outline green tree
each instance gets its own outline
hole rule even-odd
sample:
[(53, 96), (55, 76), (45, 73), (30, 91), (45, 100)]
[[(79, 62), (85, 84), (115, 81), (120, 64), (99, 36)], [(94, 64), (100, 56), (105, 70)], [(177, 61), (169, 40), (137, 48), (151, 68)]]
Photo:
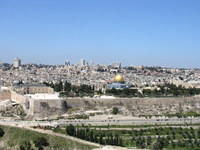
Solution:
[(151, 145), (152, 141), (152, 140), (151, 136), (148, 136), (147, 139), (147, 145)]
[(66, 81), (64, 85), (64, 91), (69, 91), (67, 92), (71, 91), (71, 83), (70, 83)]
[(76, 129), (75, 128), (71, 123), (70, 125), (66, 127), (66, 133), (71, 136), (74, 136), (75, 134)]
[(99, 142), (97, 143), (102, 144), (103, 144), (103, 136), (100, 132), (99, 138)]
[(162, 148), (160, 144), (160, 143), (157, 142), (153, 144), (152, 150), (162, 150)]
[(59, 92), (63, 90), (63, 84), (61, 80), (60, 82), (55, 84), (54, 86), (54, 90), (57, 92)]
[(113, 114), (115, 115), (119, 113), (119, 109), (117, 107), (113, 107), (112, 111), (112, 115)]
[(0, 137), (3, 137), (5, 133), (3, 129), (1, 127), (0, 129)]

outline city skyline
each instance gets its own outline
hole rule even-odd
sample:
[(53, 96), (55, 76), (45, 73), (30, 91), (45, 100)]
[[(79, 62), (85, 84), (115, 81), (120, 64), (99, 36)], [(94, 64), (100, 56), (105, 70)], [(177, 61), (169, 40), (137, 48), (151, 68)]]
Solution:
[(121, 62), (124, 66), (129, 65), (140, 66), (138, 65), (151, 66), (175, 67), (194, 68), (199, 68), (199, 59), (200, 53), (199, 48), (200, 32), (199, 28), (200, 22), (197, 18), (200, 14), (199, 7), (200, 2), (196, 0), (190, 2), (185, 0), (169, 1), (163, 2), (156, 0), (150, 2), (146, 0), (142, 1), (107, 1), (81, 1), (71, 2), (62, 0), (58, 2), (45, 0), (41, 1), (38, 0), (29, 2), (21, 0), (19, 1), (8, 1), (0, 2), (0, 17), (1, 21), (0, 28), (1, 35), (0, 40), (1, 62), (7, 62), (11, 63), (16, 56), (22, 59), (23, 63), (52, 64), (63, 64), (66, 59), (73, 63), (78, 63), (81, 58), (85, 58), (88, 62), (92, 61), (98, 64), (110, 64), (113, 62)]
[[(133, 67), (137, 68), (146, 67), (160, 68), (177, 69), (197, 69), (199, 70), (200, 68), (194, 67), (175, 67), (154, 65), (127, 65), (122, 63), (124, 62), (112, 62), (105, 64), (97, 63), (93, 61), (89, 61), (82, 58), (79, 61), (75, 62), (72, 63), (71, 61), (67, 59), (63, 62), (59, 64), (48, 64), (44, 63), (32, 62), (26, 63), (28, 62), (23, 62), (23, 60), (18, 57), (15, 57), (15, 58), (11, 60), (13, 61), (5, 62), (0, 61), (0, 65), (3, 64), (8, 64), (14, 66), (16, 68), (17, 68), (24, 65), (38, 65), (60, 66), (80, 66), (84, 67), (89, 66), (99, 66), (97, 65), (104, 66), (113, 66), (120, 65), (122, 67)], [(84, 65), (82, 61), (83, 61), (84, 59)], [(16, 61), (17, 59), (17, 63)]]

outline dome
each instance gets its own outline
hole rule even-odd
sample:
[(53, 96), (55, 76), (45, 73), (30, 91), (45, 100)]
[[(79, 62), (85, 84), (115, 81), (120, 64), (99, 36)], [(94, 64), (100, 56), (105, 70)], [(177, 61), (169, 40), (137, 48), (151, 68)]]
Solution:
[(124, 82), (124, 78), (120, 75), (116, 75), (114, 78), (114, 82)]

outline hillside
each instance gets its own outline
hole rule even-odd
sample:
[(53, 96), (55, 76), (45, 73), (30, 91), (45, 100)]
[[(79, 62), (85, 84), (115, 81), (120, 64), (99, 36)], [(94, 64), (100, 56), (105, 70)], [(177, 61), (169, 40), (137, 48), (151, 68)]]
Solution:
[(90, 150), (94, 148), (96, 147), (94, 147), (89, 145), (85, 145), (71, 140), (70, 139), (68, 140), (62, 137), (54, 136), (46, 134), (40, 133), (33, 131), (25, 129), (13, 127), (4, 126), (0, 126), (4, 131), (5, 133), (3, 137), (1, 138), (0, 139), (0, 150), (19, 150), (20, 145), (21, 145), (26, 142), (30, 142), (34, 150), (36, 150), (39, 148), (36, 148), (33, 141), (35, 141), (39, 138), (43, 137), (47, 140), (48, 144), (48, 146), (44, 147), (44, 150), (48, 150), (52, 149), (57, 150)]

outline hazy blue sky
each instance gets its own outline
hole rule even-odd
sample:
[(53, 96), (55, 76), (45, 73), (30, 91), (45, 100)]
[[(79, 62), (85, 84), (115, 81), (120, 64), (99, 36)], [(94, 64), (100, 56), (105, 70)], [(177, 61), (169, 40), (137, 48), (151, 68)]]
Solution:
[(148, 65), (176, 67), (200, 67), (200, 0), (0, 0), (0, 61), (11, 63), (14, 57), (18, 57), (22, 59), (24, 63), (31, 63), (63, 64), (66, 58), (73, 63), (78, 63), (81, 57), (97, 63), (108, 64), (112, 62), (119, 61), (126, 65)]

